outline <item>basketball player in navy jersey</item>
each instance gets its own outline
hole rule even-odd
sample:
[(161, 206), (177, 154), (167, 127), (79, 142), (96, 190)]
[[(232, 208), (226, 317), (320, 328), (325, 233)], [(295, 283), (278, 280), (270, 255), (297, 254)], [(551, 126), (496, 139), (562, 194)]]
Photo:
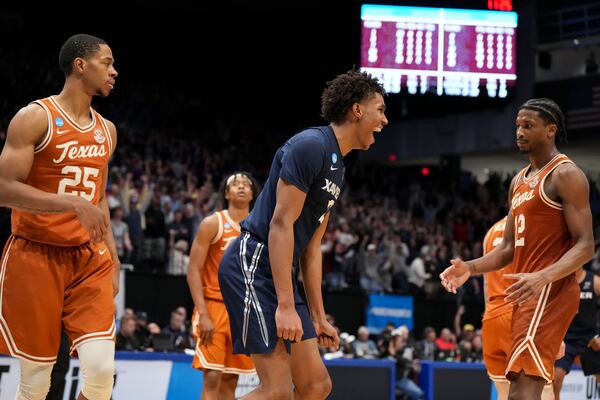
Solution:
[[(334, 328), (327, 322), (321, 292), (322, 264), (321, 241), (327, 225), (330, 210), (340, 194), (344, 183), (344, 156), (354, 149), (367, 150), (374, 142), (374, 132), (380, 132), (387, 123), (384, 98), (385, 92), (378, 80), (365, 73), (351, 70), (329, 82), (322, 95), (322, 115), (329, 125), (306, 129), (290, 138), (276, 152), (265, 186), (247, 219), (241, 223), (242, 233), (226, 250), (219, 268), (219, 283), (230, 320), (234, 353), (251, 354), (260, 380), (260, 386), (243, 399), (325, 399), (331, 391), (331, 382), (318, 350), (318, 346), (339, 346), (339, 338)], [(292, 268), (300, 266), (308, 305), (302, 301), (292, 276)]]
[(555, 378), (553, 383), (555, 400), (560, 400), (560, 393), (565, 375), (569, 373), (573, 362), (576, 356), (580, 357), (584, 376), (595, 375), (597, 381), (600, 381), (600, 340), (598, 328), (597, 303), (600, 295), (600, 277), (582, 268), (576, 272), (576, 278), (580, 288), (580, 299), (578, 311), (570, 325), (564, 339), (565, 345), (565, 356), (555, 362)]

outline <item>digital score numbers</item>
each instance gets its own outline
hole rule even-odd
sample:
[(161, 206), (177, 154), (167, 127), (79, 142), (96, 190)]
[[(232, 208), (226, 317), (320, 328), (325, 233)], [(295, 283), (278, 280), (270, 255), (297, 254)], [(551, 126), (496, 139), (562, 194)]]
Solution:
[(516, 40), (517, 14), (513, 12), (376, 5), (363, 5), (361, 9), (361, 69), (380, 79), (386, 90), (391, 93), (399, 93), (405, 90), (410, 94), (433, 92), (439, 95), (477, 97), (481, 95), (502, 98), (507, 96), (509, 88), (516, 84)]

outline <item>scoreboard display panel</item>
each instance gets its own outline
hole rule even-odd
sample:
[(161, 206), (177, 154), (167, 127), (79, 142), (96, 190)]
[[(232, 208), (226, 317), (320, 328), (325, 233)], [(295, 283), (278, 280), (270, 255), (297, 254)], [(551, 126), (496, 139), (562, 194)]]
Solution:
[(516, 40), (517, 12), (441, 8), (364, 4), (361, 8), (361, 69), (379, 78), (388, 93), (431, 94), (473, 97), (505, 98), (516, 83)]

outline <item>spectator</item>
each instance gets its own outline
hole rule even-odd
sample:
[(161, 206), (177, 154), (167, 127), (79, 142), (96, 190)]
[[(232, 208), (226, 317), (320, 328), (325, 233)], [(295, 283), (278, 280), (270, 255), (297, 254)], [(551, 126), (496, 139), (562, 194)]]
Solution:
[(185, 314), (175, 309), (171, 314), (170, 323), (162, 329), (161, 333), (166, 333), (171, 335), (171, 341), (173, 349), (177, 351), (182, 351), (185, 349), (191, 349), (195, 348), (193, 339), (185, 325)]
[(432, 327), (429, 326), (424, 329), (423, 335), (423, 339), (417, 342), (416, 347), (419, 353), (419, 358), (426, 360), (434, 360), (436, 357), (438, 350), (439, 350), (436, 344), (436, 330)]
[(157, 323), (151, 322), (152, 323), (148, 323), (147, 327), (149, 334), (147, 341), (145, 344), (144, 349), (145, 351), (152, 352), (155, 350), (154, 347), (154, 336), (160, 334), (161, 330)]
[(150, 336), (150, 332), (148, 328), (148, 320), (147, 313), (143, 311), (139, 311), (135, 313), (135, 323), (136, 321), (135, 335), (138, 343), (140, 343), (142, 348), (147, 347), (149, 340)]
[(450, 361), (454, 361), (457, 356), (457, 351), (456, 338), (448, 328), (443, 328), (440, 333), (440, 338), (436, 339), (435, 343), (438, 349), (438, 353), (436, 357), (437, 360)]
[(167, 227), (169, 233), (170, 241), (171, 242), (175, 243), (180, 240), (183, 240), (190, 243), (191, 239), (191, 232), (188, 227), (183, 220), (183, 210), (176, 210), (174, 214), (173, 220)]
[(423, 258), (418, 254), (411, 263), (409, 271), (408, 280), (411, 290), (412, 294), (420, 295), (424, 294), (424, 285), (426, 280), (432, 276), (425, 271), (425, 264)]
[(395, 360), (396, 364), (396, 380), (395, 387), (399, 390), (410, 400), (419, 400), (424, 398), (424, 393), (420, 387), (414, 382), (413, 377), (418, 375), (420, 371), (420, 362), (418, 358), (416, 349), (410, 344), (408, 339), (409, 335), (409, 330), (404, 326), (395, 329), (391, 332), (392, 336), (388, 339), (387, 348), (384, 357), (390, 359)]
[(137, 339), (135, 334), (136, 326), (136, 322), (135, 317), (128, 315), (124, 315), (121, 319), (120, 329), (118, 335), (117, 333), (115, 348), (118, 351), (134, 351), (141, 350), (142, 345)]
[(380, 333), (378, 337), (377, 342), (378, 351), (383, 355), (387, 350), (387, 345), (392, 337), (392, 332), (396, 328), (392, 321), (388, 321), (383, 329)]
[(365, 326), (361, 326), (358, 330), (358, 335), (357, 339), (352, 344), (353, 351), (356, 358), (364, 358), (371, 359), (379, 357), (379, 352), (375, 343), (373, 340), (369, 339), (369, 329)]
[(380, 292), (384, 290), (391, 291), (391, 274), (387, 271), (383, 271), (382, 267), (386, 258), (386, 254), (377, 253), (377, 245), (374, 243), (365, 244), (368, 242), (368, 237), (365, 237), (362, 242), (359, 254), (359, 270), (361, 271), (360, 284), (363, 290), (364, 290), (368, 293), (376, 292)]
[(186, 275), (188, 270), (189, 263), (188, 248), (188, 243), (186, 240), (180, 239), (173, 245), (169, 253), (169, 261), (167, 269), (167, 273), (174, 275)]
[(117, 251), (118, 256), (122, 263), (126, 263), (129, 261), (129, 257), (133, 249), (129, 234), (129, 227), (123, 220), (123, 209), (119, 206), (118, 206), (110, 210), (112, 230)]
[(160, 198), (157, 196), (153, 196), (150, 207), (145, 214), (146, 228), (144, 231), (144, 249), (145, 261), (152, 270), (157, 271), (163, 270), (164, 266), (166, 246), (165, 238), (166, 234), (165, 218), (160, 205)]

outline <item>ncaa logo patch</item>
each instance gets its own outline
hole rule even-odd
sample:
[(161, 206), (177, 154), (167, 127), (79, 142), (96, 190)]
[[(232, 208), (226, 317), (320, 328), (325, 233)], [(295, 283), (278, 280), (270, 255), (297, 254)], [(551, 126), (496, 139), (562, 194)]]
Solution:
[(94, 133), (94, 139), (95, 139), (97, 143), (102, 144), (104, 143), (106, 139), (101, 130), (97, 129)]
[(56, 126), (59, 127), (60, 127), (64, 126), (64, 122), (62, 118), (58, 117), (54, 120)]
[(336, 163), (338, 158), (336, 153), (332, 153), (331, 159), (332, 157), (332, 163), (334, 164)]
[(539, 177), (536, 175), (529, 184), (530, 188), (535, 188), (539, 182)]
[(224, 228), (228, 229), (229, 228), (232, 226), (230, 224), (226, 222), (224, 225)]

